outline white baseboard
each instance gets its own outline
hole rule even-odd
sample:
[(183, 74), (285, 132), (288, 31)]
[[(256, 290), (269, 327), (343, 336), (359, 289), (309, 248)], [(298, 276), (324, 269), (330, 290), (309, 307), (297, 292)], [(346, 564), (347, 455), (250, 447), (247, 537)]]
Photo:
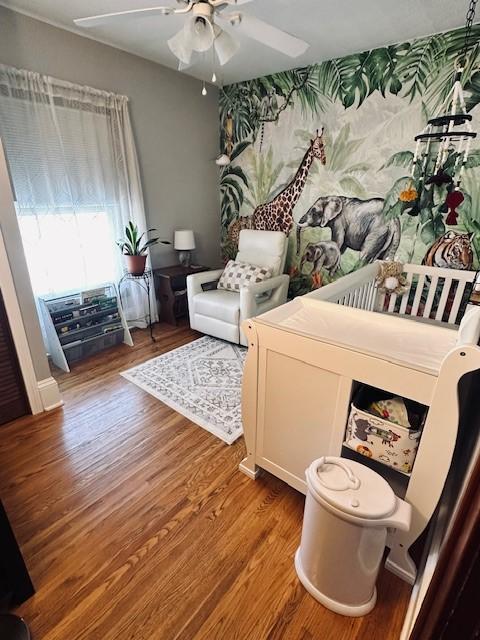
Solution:
[(53, 376), (37, 382), (37, 384), (44, 411), (49, 411), (63, 405), (64, 403), (59, 390), (58, 384)]

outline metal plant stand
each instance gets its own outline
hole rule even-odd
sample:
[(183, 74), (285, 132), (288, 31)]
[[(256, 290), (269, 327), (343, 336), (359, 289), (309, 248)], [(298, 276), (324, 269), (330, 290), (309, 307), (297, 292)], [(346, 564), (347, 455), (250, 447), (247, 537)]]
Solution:
[[(146, 293), (148, 305), (148, 313), (145, 317), (145, 321), (149, 320), (147, 323), (150, 331), (150, 335), (152, 342), (156, 342), (153, 332), (151, 308), (151, 300), (150, 296), (152, 275), (152, 269), (146, 269), (142, 275), (135, 275), (128, 272), (125, 272), (118, 284), (118, 290), (121, 303), (123, 307), (122, 294), (122, 286), (125, 282), (130, 281), (134, 283), (142, 289)], [(142, 318), (138, 318), (137, 320), (144, 319)]]

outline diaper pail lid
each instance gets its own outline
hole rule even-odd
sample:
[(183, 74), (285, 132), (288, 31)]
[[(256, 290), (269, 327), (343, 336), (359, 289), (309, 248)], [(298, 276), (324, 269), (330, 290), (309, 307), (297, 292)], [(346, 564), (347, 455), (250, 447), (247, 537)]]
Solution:
[(307, 485), (311, 491), (336, 509), (352, 516), (367, 519), (379, 519), (384, 518), (392, 514), (396, 507), (396, 496), (388, 483), (380, 475), (364, 465), (348, 459), (336, 457), (323, 457), (314, 461), (307, 470)]

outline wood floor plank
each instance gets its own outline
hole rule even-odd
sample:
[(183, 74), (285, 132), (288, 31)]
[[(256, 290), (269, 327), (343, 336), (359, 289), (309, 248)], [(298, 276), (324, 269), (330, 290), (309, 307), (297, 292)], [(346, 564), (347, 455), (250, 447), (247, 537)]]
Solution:
[(147, 331), (134, 331), (135, 348), (120, 346), (77, 364), (70, 374), (57, 373), (66, 406), (46, 414), (21, 418), (0, 428), (0, 491), (37, 589), (36, 595), (18, 609), (31, 625), (34, 640), (397, 640), (409, 597), (410, 587), (386, 571), (380, 573), (378, 603), (371, 615), (356, 620), (338, 616), (320, 606), (298, 583), (292, 559), (300, 538), (304, 497), (277, 479), (265, 473), (255, 483), (237, 470), (244, 453), (243, 440), (228, 446), (120, 376), (120, 372), (199, 337), (186, 326), (172, 327), (162, 324), (155, 327), (157, 342), (151, 343)]

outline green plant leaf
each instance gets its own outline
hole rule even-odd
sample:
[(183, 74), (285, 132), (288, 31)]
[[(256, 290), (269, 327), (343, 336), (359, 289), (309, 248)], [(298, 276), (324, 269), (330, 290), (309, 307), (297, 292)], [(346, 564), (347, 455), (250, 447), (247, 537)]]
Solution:
[(428, 246), (434, 242), (436, 238), (433, 221), (430, 219), (422, 225), (420, 232), (420, 236), (423, 243)]
[(230, 158), (231, 161), (235, 160), (244, 151), (250, 146), (251, 142), (249, 141), (242, 141), (234, 146)]
[(396, 180), (391, 188), (387, 193), (384, 200), (384, 213), (387, 214), (390, 208), (394, 206), (399, 200), (400, 193), (407, 188), (410, 183), (411, 179), (409, 176), (405, 176)]
[(380, 170), (393, 166), (407, 168), (411, 166), (413, 159), (414, 155), (412, 151), (401, 151), (394, 154), (389, 158), (385, 164), (380, 167)]
[(480, 149), (475, 149), (469, 153), (467, 160), (465, 164), (465, 169), (470, 169), (475, 168), (480, 166)]
[(344, 192), (344, 195), (354, 196), (360, 198), (365, 198), (367, 194), (363, 186), (360, 182), (355, 176), (346, 176), (340, 178), (339, 183)]

